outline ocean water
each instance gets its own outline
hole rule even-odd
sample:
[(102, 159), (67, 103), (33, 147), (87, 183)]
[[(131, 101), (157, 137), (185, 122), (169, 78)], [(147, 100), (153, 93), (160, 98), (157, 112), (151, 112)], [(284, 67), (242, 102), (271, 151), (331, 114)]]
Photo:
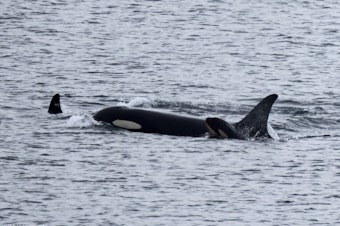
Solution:
[[(64, 0), (46, 1), (2, 0), (0, 7), (0, 225), (243, 225), (340, 225), (340, 29), (340, 5), (335, 0), (313, 1), (288, 0), (256, 1), (203, 0), (193, 1), (144, 1)], [(263, 98), (275, 92), (280, 96), (274, 105), (269, 120), (280, 139), (263, 141), (218, 140), (205, 137), (192, 138), (128, 132), (97, 123), (92, 118), (93, 113), (105, 107), (120, 105), (153, 109), (200, 117), (217, 116), (231, 122), (237, 122)], [(64, 114), (50, 116), (47, 112), (50, 99), (56, 93), (60, 93)]]

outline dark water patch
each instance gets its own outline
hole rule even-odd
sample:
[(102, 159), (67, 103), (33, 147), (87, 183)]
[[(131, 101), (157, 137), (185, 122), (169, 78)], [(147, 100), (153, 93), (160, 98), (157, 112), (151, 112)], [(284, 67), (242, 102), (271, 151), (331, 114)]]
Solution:
[(22, 14), (20, 14), (17, 16), (10, 15), (6, 15), (6, 14), (2, 16), (0, 16), (0, 20), (5, 20), (2, 22), (12, 22), (14, 20), (23, 20), (25, 15), (23, 12)]
[(22, 200), (22, 203), (29, 204), (27, 205), (32, 204), (40, 204), (43, 202), (32, 200)]
[(328, 138), (333, 136), (329, 134), (322, 134), (320, 135), (311, 135), (300, 137), (298, 138), (301, 139), (308, 139), (323, 138)]
[(38, 165), (39, 164), (38, 160), (23, 160), (23, 161), (18, 163), (18, 165), (23, 166), (27, 166)]
[(226, 204), (231, 202), (228, 200), (207, 200), (206, 203), (206, 205), (210, 205), (221, 204)]
[(18, 208), (13, 208), (10, 207), (6, 208), (0, 208), (0, 212), (5, 211), (22, 211), (22, 209)]
[(83, 163), (87, 165), (97, 165), (97, 162), (88, 161), (84, 160), (80, 160), (82, 161), (79, 161), (79, 163)]
[(0, 157), (0, 160), (11, 161), (18, 161), (19, 159), (19, 157), (15, 156), (3, 156), (5, 157)]
[(333, 123), (332, 119), (328, 119), (324, 117), (315, 117), (306, 116), (302, 117), (299, 117), (298, 120), (295, 121), (295, 124), (302, 126), (314, 128), (316, 127), (319, 128), (324, 128), (328, 126), (329, 125), (333, 125)]
[(124, 177), (118, 177), (116, 178), (106, 178), (102, 180), (98, 180), (94, 182), (96, 183), (114, 183), (127, 182), (128, 180), (128, 178)]
[[(33, 180), (42, 181), (46, 181), (55, 180), (55, 178), (54, 177), (42, 176), (21, 176), (20, 179), (25, 180)], [(40, 183), (43, 185), (48, 185), (45, 183)]]
[(94, 181), (86, 180), (73, 180), (70, 182), (75, 183), (82, 183), (83, 184), (94, 183)]
[(324, 197), (327, 199), (340, 199), (340, 195), (336, 194), (332, 195), (331, 195)]
[(277, 202), (277, 204), (284, 206), (288, 205), (289, 206), (293, 204), (295, 202), (291, 200), (279, 200), (275, 202)]
[(280, 106), (276, 106), (275, 105), (274, 110), (283, 114), (286, 114), (294, 116), (314, 115), (326, 114), (330, 114), (329, 113), (325, 108), (320, 106), (316, 106), (305, 104), (298, 104), (298, 106), (293, 106), (285, 105), (284, 107), (281, 101)]
[(41, 164), (40, 162), (40, 165), (45, 166), (61, 167), (64, 167), (68, 165), (69, 161), (70, 160), (47, 160), (49, 161), (44, 160), (44, 162), (43, 160)]
[(252, 173), (250, 174), (255, 173), (259, 173), (263, 172), (259, 169), (247, 169), (240, 171), (247, 174)]

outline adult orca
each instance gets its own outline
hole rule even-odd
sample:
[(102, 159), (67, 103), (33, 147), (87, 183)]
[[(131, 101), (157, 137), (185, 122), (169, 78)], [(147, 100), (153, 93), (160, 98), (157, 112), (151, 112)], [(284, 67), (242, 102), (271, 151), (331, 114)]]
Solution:
[[(275, 93), (266, 97), (251, 110), (240, 122), (232, 124), (218, 118), (209, 118), (203, 119), (175, 114), (167, 113), (151, 110), (118, 106), (105, 108), (95, 113), (93, 117), (96, 121), (108, 123), (116, 127), (128, 130), (134, 132), (155, 133), (160, 134), (180, 136), (189, 136), (194, 137), (203, 136), (208, 132), (210, 137), (219, 138), (223, 138), (240, 139), (244, 140), (252, 138), (273, 138), (267, 130), (269, 113), (273, 104), (278, 97)], [(51, 100), (51, 105), (56, 107), (51, 113), (61, 113), (59, 95), (57, 93)], [(54, 98), (57, 94), (59, 98)]]

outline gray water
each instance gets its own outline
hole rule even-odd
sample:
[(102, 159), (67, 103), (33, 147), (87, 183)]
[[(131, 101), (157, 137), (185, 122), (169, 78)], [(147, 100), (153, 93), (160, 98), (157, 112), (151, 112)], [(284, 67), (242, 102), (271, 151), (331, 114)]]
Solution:
[[(68, 0), (43, 1), (1, 0), (0, 6), (0, 224), (6, 225), (211, 225), (340, 225), (340, 89), (340, 6), (336, 0), (312, 1), (289, 0), (283, 1), (231, 1), (227, 0), (195, 1), (140, 1)], [(273, 107), (269, 122), (281, 139), (264, 141), (215, 140), (204, 137), (195, 138), (136, 133), (120, 130), (94, 122), (91, 114), (105, 107), (119, 105), (148, 108), (200, 117), (217, 116), (231, 122), (238, 121), (263, 98), (272, 93), (277, 93), (279, 98)], [(60, 93), (64, 115), (48, 115), (47, 110), (50, 99), (56, 93)]]

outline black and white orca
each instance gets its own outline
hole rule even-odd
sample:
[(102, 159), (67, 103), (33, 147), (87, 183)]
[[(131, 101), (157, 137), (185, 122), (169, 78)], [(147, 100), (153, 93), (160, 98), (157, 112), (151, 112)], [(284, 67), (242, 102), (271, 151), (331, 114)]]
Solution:
[[(221, 138), (240, 139), (245, 140), (253, 138), (274, 138), (268, 131), (268, 119), (271, 108), (278, 96), (279, 95), (273, 94), (265, 98), (259, 103), (239, 122), (232, 124), (218, 118), (209, 118), (203, 119), (175, 114), (166, 113), (152, 110), (135, 108), (131, 108), (119, 106), (105, 108), (95, 113), (93, 117), (96, 121), (108, 123), (116, 127), (128, 130), (134, 132), (155, 133), (160, 134), (180, 136), (189, 136), (194, 137), (203, 136), (208, 133), (210, 137), (217, 138)], [(52, 99), (50, 104), (49, 113), (54, 114), (62, 113), (60, 106), (60, 101), (59, 94), (56, 94)]]

